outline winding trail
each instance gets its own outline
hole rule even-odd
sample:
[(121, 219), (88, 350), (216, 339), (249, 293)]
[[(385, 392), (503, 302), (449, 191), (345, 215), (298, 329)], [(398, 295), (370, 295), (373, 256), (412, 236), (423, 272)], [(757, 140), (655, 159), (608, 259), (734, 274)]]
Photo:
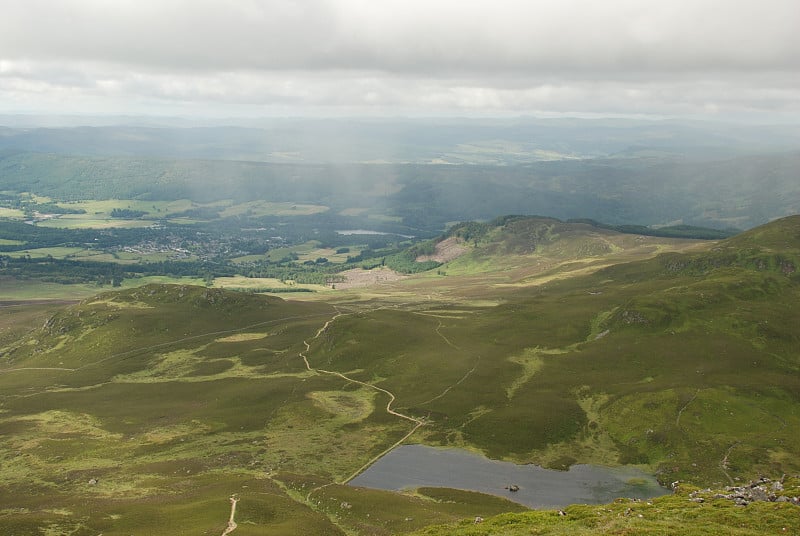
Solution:
[[(386, 406), (385, 410), (390, 414), (415, 423), (419, 425), (423, 425), (424, 421), (411, 416), (400, 413), (392, 409), (391, 407), (396, 398), (394, 394), (387, 390), (372, 384), (351, 378), (339, 372), (311, 367), (309, 362), (305, 353), (299, 353), (309, 371), (336, 376), (349, 382), (367, 387), (374, 390), (381, 392), (389, 396), (389, 401)], [(345, 314), (345, 313), (338, 312), (334, 317), (327, 321), (323, 327), (319, 329), (311, 341), (317, 339), (329, 326), (335, 319)], [(304, 340), (303, 342), (306, 348), (306, 352), (310, 352), (310, 343)]]
[(166, 347), (183, 342), (199, 339), (211, 336), (215, 336), (231, 334), (271, 324), (288, 320), (303, 319), (315, 316), (322, 316), (327, 313), (319, 313), (312, 315), (299, 315), (284, 317), (256, 323), (247, 326), (231, 329), (204, 333), (173, 340), (167, 342), (139, 348), (111, 355), (105, 358), (86, 364), (74, 370), (80, 370), (114, 358), (126, 358), (141, 352)]
[(734, 486), (735, 484), (733, 479), (727, 471), (729, 467), (729, 456), (735, 447), (739, 445), (739, 442), (736, 442), (729, 447), (720, 463), (720, 467), (722, 471), (730, 482), (731, 486)]
[(438, 324), (438, 325), (435, 331), (445, 342), (447, 344), (453, 348), (457, 350), (460, 350), (460, 348), (454, 344), (443, 334), (441, 332), (442, 327), (444, 327), (444, 324), (439, 319)]
[[(476, 370), (480, 360), (480, 356), (478, 356), (472, 369), (466, 372), (464, 376), (457, 381), (452, 385), (446, 388), (443, 392), (436, 396), (419, 404), (420, 405), (424, 405), (442, 398), (451, 390), (455, 387), (459, 385), (464, 381)], [(461, 351), (461, 348), (450, 341), (441, 331), (444, 326), (440, 319), (438, 321), (438, 325), (435, 330), (436, 334), (443, 339), (447, 345), (457, 350)], [(425, 313), (416, 312), (414, 314), (425, 315)], [(427, 316), (433, 316), (432, 314)]]
[[(427, 421), (394, 410), (392, 406), (396, 399), (395, 394), (381, 387), (349, 377), (343, 373), (312, 367), (309, 362), (306, 354), (310, 351), (312, 342), (320, 337), (337, 318), (350, 313), (343, 313), (337, 309), (337, 313), (324, 324), (311, 339), (303, 341), (305, 352), (299, 353), (308, 371), (319, 374), (335, 376), (354, 384), (360, 385), (387, 395), (389, 399), (384, 410), (389, 414), (415, 424), (404, 436), (370, 460), (338, 484), (347, 484), (379, 459), (411, 437), (419, 428), (425, 425)], [(162, 343), (146, 346), (112, 354), (76, 368), (54, 367), (27, 367), (0, 369), (0, 374), (10, 372), (36, 370), (47, 370), (68, 372), (73, 373), (113, 359), (126, 359), (147, 351), (165, 348), (180, 343), (215, 336), (227, 335), (283, 321), (308, 318), (312, 316), (322, 316), (329, 313), (321, 313), (313, 315), (291, 316), (264, 321), (237, 328), (203, 333), (180, 338)], [(239, 499), (234, 495), (230, 497), (231, 512), (227, 527), (221, 535), (226, 536), (238, 528), (235, 519), (236, 505)], [(463, 382), (477, 368), (479, 357), (474, 367), (455, 383), (447, 388), (443, 392), (426, 403), (436, 400), (447, 394), (450, 390)], [(443, 326), (440, 320), (436, 332), (447, 344), (455, 349), (461, 349), (443, 335), (440, 330)], [(308, 494), (306, 499), (307, 503), (313, 493), (330, 485), (326, 484), (313, 489)]]
[(55, 367), (23, 367), (19, 368), (5, 369), (0, 369), (0, 373), (12, 372), (21, 371), (30, 371), (34, 370), (43, 371), (64, 371), (73, 372), (78, 369), (71, 368)]
[[(399, 440), (370, 460), (348, 477), (339, 482), (339, 484), (346, 484), (355, 478), (376, 461), (408, 439), (412, 435), (422, 426), (426, 424), (424, 420), (395, 411), (391, 406), (396, 401), (396, 396), (391, 392), (385, 389), (372, 384), (351, 378), (342, 373), (335, 371), (331, 371), (312, 367), (309, 362), (306, 354), (310, 351), (311, 346), (309, 340), (304, 340), (303, 343), (306, 346), (305, 353), (298, 354), (303, 360), (308, 371), (338, 377), (348, 382), (360, 385), (380, 392), (388, 395), (389, 400), (385, 408), (387, 413), (397, 417), (414, 423), (414, 427)], [(337, 314), (325, 323), (310, 340), (312, 342), (320, 337), (335, 320), (348, 313), (337, 312)], [(310, 499), (312, 494), (330, 485), (326, 484), (310, 490), (306, 497), (307, 503)]]
[(230, 498), (231, 506), (231, 510), (229, 519), (227, 525), (226, 529), (222, 532), (221, 536), (226, 536), (235, 530), (238, 526), (234, 519), (236, 510), (237, 503), (239, 499), (233, 494)]
[(180, 343), (212, 336), (216, 336), (232, 334), (288, 320), (306, 319), (311, 317), (328, 315), (330, 313), (319, 313), (311, 315), (298, 315), (285, 317), (264, 321), (233, 329), (209, 332), (193, 335), (156, 344), (115, 353), (75, 368), (45, 367), (30, 367), (10, 368), (0, 369), (0, 373), (28, 370), (56, 370), (68, 372), (74, 372), (82, 370), (116, 358), (124, 359), (129, 358), (144, 352), (168, 347)]
[(436, 396), (419, 404), (421, 406), (425, 405), (442, 398), (452, 389), (457, 386), (463, 382), (476, 370), (478, 365), (480, 361), (480, 356), (478, 356), (474, 365), (473, 368), (466, 372), (464, 376), (452, 385), (446, 388), (443, 392)]
[(682, 414), (687, 407), (696, 399), (701, 389), (697, 389), (692, 397), (688, 400), (684, 406), (680, 408), (676, 418), (676, 427), (680, 429), (680, 421)]

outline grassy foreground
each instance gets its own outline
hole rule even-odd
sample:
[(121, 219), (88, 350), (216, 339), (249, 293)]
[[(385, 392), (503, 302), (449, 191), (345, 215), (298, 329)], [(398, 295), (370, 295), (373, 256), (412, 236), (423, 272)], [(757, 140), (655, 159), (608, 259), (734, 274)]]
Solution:
[[(620, 499), (611, 504), (598, 506), (574, 505), (562, 511), (534, 511), (523, 513), (510, 513), (479, 521), (467, 520), (457, 524), (427, 528), (414, 534), (421, 536), (484, 536), (501, 534), (509, 536), (536, 535), (550, 536), (569, 535), (591, 536), (596, 535), (621, 534), (658, 536), (665, 535), (722, 535), (755, 536), (767, 534), (797, 534), (800, 529), (800, 518), (797, 505), (786, 502), (753, 502), (746, 506), (739, 506), (729, 499), (713, 497), (727, 492), (723, 490), (701, 490), (688, 486), (680, 486), (673, 495), (658, 498), (645, 502)], [(793, 478), (784, 483), (782, 493), (792, 496), (800, 495), (800, 480)]]

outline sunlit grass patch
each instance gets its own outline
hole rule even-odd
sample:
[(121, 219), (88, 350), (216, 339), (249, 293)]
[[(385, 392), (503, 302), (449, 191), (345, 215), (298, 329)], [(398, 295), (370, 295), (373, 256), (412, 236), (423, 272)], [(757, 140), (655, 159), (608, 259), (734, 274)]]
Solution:
[(5, 207), (0, 207), (0, 218), (4, 218), (13, 219), (19, 220), (24, 218), (25, 214), (22, 210)]
[(374, 402), (376, 391), (364, 388), (357, 391), (316, 391), (310, 392), (307, 396), (311, 398), (318, 407), (331, 414), (340, 417), (349, 422), (355, 422), (363, 420), (371, 414), (375, 407)]
[[(502, 498), (466, 491), (443, 488), (421, 488), (415, 491), (396, 492), (338, 485), (332, 485), (315, 491), (311, 497), (316, 509), (336, 519), (343, 528), (354, 534), (403, 534), (435, 523), (452, 522), (466, 518), (473, 520), (478, 513), (483, 516), (512, 511), (516, 512), (527, 511), (525, 507)], [(292, 487), (309, 489), (310, 484), (291, 483)]]
[(279, 262), (284, 258), (293, 254), (300, 255), (306, 254), (319, 248), (320, 242), (312, 240), (308, 242), (287, 247), (270, 249), (265, 255), (270, 262)]
[(213, 288), (223, 288), (231, 290), (259, 293), (269, 292), (298, 291), (302, 289), (306, 289), (306, 291), (312, 291), (329, 290), (324, 285), (312, 284), (299, 284), (292, 280), (281, 280), (274, 278), (253, 278), (242, 276), (216, 277), (213, 284)]
[(211, 381), (222, 378), (239, 378), (262, 377), (263, 373), (259, 372), (258, 368), (243, 365), (237, 355), (224, 358), (208, 358), (196, 354), (205, 348), (201, 347), (191, 350), (182, 349), (159, 355), (159, 357), (146, 368), (130, 373), (116, 375), (111, 381), (122, 383), (157, 383), (178, 381), (189, 382), (200, 382)]
[[(310, 395), (304, 400), (287, 403), (276, 409), (264, 431), (265, 459), (277, 470), (320, 475), (332, 480), (338, 480), (347, 477), (369, 460), (404, 435), (410, 427), (406, 422), (400, 422), (394, 417), (387, 423), (377, 423), (374, 418), (360, 418), (367, 410), (367, 404), (372, 405), (367, 392), (353, 395), (344, 411), (350, 411), (350, 415), (335, 414), (328, 410), (338, 411), (343, 408), (342, 399), (336, 400), (329, 396)], [(352, 426), (357, 421), (360, 426)], [(357, 416), (359, 421), (352, 420)]]
[(4, 254), (13, 257), (19, 257), (42, 258), (51, 257), (61, 259), (72, 256), (76, 256), (80, 254), (89, 251), (84, 248), (78, 247), (49, 247), (47, 248), (39, 248), (9, 252)]
[(467, 315), (474, 313), (474, 311), (462, 309), (433, 309), (425, 311), (417, 311), (416, 314), (427, 316), (449, 319), (463, 319)]
[(201, 278), (191, 277), (165, 276), (142, 276), (123, 280), (121, 288), (124, 289), (129, 289), (151, 284), (174, 284), (198, 286), (203, 286), (204, 282)]
[[(120, 264), (132, 264), (146, 262), (162, 262), (177, 258), (175, 254), (170, 252), (142, 253), (127, 252), (121, 251), (113, 253), (93, 252), (86, 255), (78, 254), (74, 257), (78, 259), (83, 258), (94, 261), (103, 262), (112, 262)], [(181, 257), (181, 260), (196, 260), (198, 257), (192, 253)]]
[(606, 336), (610, 330), (607, 330), (604, 323), (610, 318), (615, 311), (613, 308), (612, 310), (600, 312), (590, 321), (590, 332), (586, 340), (589, 342)]
[(575, 392), (579, 405), (586, 415), (587, 422), (581, 433), (569, 441), (550, 444), (532, 454), (531, 458), (535, 463), (552, 469), (563, 470), (576, 463), (586, 463), (611, 467), (619, 465), (620, 453), (616, 442), (602, 425), (600, 411), (608, 402), (610, 398), (606, 395), (584, 396), (586, 389), (580, 389)]
[(126, 210), (131, 210), (145, 213), (145, 217), (152, 218), (160, 218), (172, 213), (181, 212), (197, 206), (197, 204), (185, 199), (172, 201), (150, 201), (127, 199), (109, 199), (105, 200), (88, 200), (63, 203), (58, 203), (58, 205), (66, 208), (81, 209), (85, 211), (87, 216), (92, 216), (96, 217), (101, 216), (109, 217), (114, 209)]
[(230, 276), (228, 277), (219, 277), (214, 279), (214, 286), (218, 288), (253, 289), (265, 287), (277, 288), (290, 286), (280, 280), (275, 278), (253, 278), (241, 276)]
[(266, 338), (269, 335), (265, 333), (254, 333), (239, 333), (216, 339), (215, 342), (240, 342), (257, 340)]
[(132, 373), (119, 375), (115, 376), (113, 381), (126, 383), (131, 382), (166, 381), (170, 381), (184, 377), (194, 371), (196, 365), (201, 359), (196, 354), (197, 349), (193, 350), (181, 349), (170, 352), (161, 354), (145, 368)]
[(112, 218), (105, 219), (99, 218), (86, 217), (86, 215), (63, 215), (62, 217), (50, 219), (36, 223), (38, 226), (55, 228), (76, 229), (101, 229), (124, 228), (145, 228), (153, 225), (153, 221), (141, 220), (132, 220)]
[(470, 275), (497, 271), (507, 267), (508, 263), (501, 259), (489, 257), (480, 257), (468, 254), (460, 257), (446, 264), (442, 270), (451, 276), (464, 275)]
[[(85, 523), (72, 519), (67, 519), (56, 522), (40, 527), (41, 536), (60, 536), (76, 534), (87, 529)], [(49, 511), (48, 513), (64, 517), (68, 517), (73, 514), (64, 514), (63, 511)]]
[(120, 301), (112, 299), (97, 299), (92, 301), (93, 304), (104, 304), (114, 308), (123, 309), (153, 309), (155, 308), (152, 304), (148, 304), (144, 302), (140, 301)]
[(526, 383), (538, 372), (539, 372), (544, 364), (542, 353), (538, 348), (526, 348), (522, 354), (513, 356), (508, 360), (521, 366), (522, 370), (518, 377), (514, 379), (513, 383), (506, 388), (507, 397), (511, 399), (520, 387)]
[(204, 434), (210, 431), (211, 427), (198, 420), (193, 420), (190, 422), (180, 423), (167, 426), (158, 426), (148, 429), (141, 437), (142, 440), (149, 443), (161, 444), (175, 441), (176, 439), (187, 438), (197, 434)]
[(321, 205), (303, 204), (299, 204), (288, 202), (273, 202), (258, 200), (234, 205), (227, 207), (220, 212), (220, 216), (224, 218), (242, 215), (246, 215), (251, 217), (270, 216), (306, 216), (328, 211), (329, 207)]
[[(104, 429), (100, 420), (89, 414), (57, 410), (50, 410), (44, 412), (16, 417), (10, 420), (33, 423), (35, 427), (30, 433), (36, 432), (35, 436), (42, 440), (64, 435), (72, 435), (77, 434), (83, 437), (98, 439), (119, 439), (121, 436)], [(11, 440), (16, 441), (23, 436), (16, 436)]]
[(125, 449), (120, 447), (121, 434), (111, 432), (104, 428), (96, 417), (88, 414), (54, 410), (41, 413), (10, 418), (0, 420), (0, 429), (14, 432), (0, 438), (0, 483), (27, 482), (49, 487), (66, 471), (97, 470), (116, 467), (120, 464), (119, 456)]

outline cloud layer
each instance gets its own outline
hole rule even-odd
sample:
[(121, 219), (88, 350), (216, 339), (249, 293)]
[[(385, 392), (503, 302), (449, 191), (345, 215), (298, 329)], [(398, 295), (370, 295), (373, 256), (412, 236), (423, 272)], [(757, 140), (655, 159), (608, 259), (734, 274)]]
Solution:
[(500, 0), (490, 1), (348, 0), (159, 0), (28, 0), (4, 6), (0, 33), (0, 112), (20, 111), (189, 113), (392, 114), (618, 113), (681, 115), (767, 114), (797, 116), (800, 112), (800, 4), (795, 0), (728, 1), (712, 0), (609, 0)]

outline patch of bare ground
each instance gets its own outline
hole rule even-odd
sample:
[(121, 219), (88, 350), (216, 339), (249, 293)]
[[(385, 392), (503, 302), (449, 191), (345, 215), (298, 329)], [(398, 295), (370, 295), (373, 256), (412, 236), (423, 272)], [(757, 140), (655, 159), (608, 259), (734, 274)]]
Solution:
[(346, 279), (341, 282), (337, 282), (335, 285), (337, 289), (346, 289), (367, 287), (384, 283), (399, 281), (408, 277), (387, 268), (377, 268), (369, 270), (359, 269), (345, 270), (339, 274)]
[(436, 244), (434, 254), (430, 255), (421, 256), (416, 259), (418, 262), (433, 261), (445, 263), (455, 259), (466, 253), (469, 249), (462, 241), (455, 237), (450, 237)]

